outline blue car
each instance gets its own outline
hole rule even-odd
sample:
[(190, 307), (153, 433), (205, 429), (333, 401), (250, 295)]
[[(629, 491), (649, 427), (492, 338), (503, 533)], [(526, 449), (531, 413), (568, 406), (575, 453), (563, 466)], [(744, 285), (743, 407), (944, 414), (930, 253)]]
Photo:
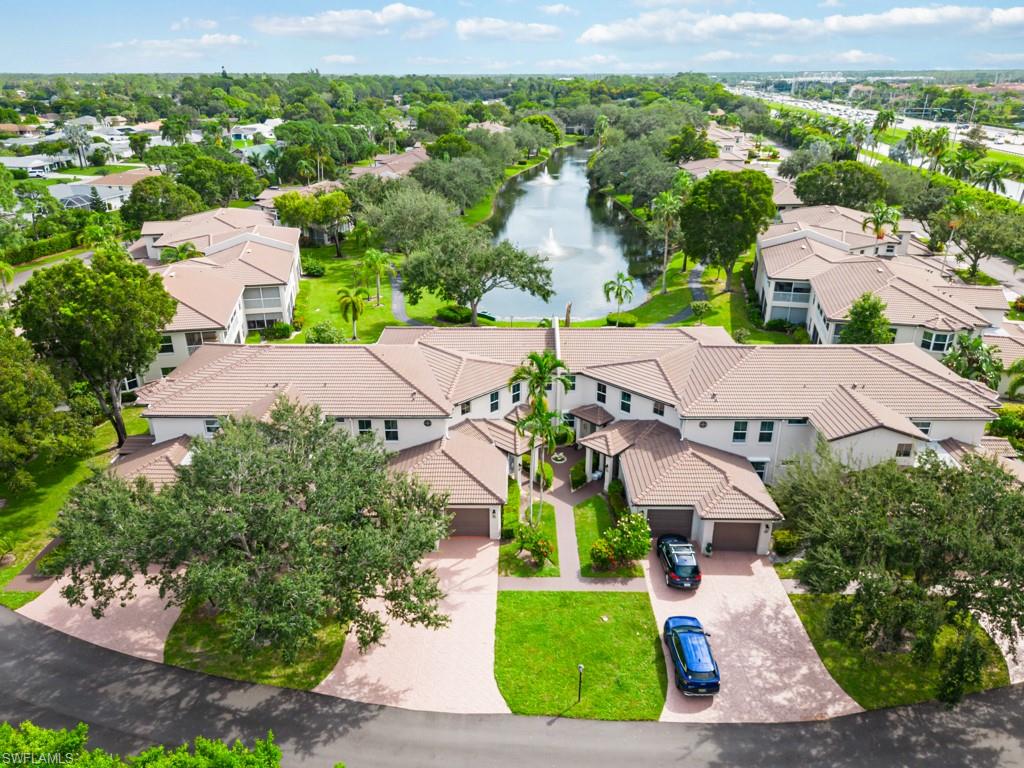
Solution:
[(718, 693), (720, 689), (720, 679), (719, 670), (711, 651), (708, 636), (698, 618), (687, 616), (674, 616), (667, 619), (664, 625), (664, 640), (669, 649), (675, 673), (675, 684), (685, 695), (708, 696)]

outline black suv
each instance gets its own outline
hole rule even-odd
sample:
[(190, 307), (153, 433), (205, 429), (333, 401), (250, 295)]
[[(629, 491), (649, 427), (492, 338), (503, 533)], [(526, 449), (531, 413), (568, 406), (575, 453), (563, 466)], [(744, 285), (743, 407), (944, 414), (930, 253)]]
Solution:
[(685, 536), (674, 534), (664, 534), (657, 539), (656, 547), (658, 557), (665, 571), (665, 582), (667, 586), (682, 589), (697, 589), (700, 585), (702, 577), (694, 547), (690, 544)]

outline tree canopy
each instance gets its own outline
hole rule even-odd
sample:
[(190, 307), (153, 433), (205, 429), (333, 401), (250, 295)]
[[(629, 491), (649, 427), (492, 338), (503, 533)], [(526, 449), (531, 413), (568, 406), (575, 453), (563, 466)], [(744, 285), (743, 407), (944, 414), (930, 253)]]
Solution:
[(885, 180), (877, 170), (854, 160), (822, 163), (796, 177), (795, 192), (805, 205), (838, 205), (865, 211), (874, 202), (885, 198), (886, 188)]
[(390, 188), (385, 198), (379, 203), (371, 203), (366, 206), (363, 218), (373, 231), (377, 233), (383, 247), (393, 252), (410, 253), (423, 238), (432, 232), (445, 226), (454, 217), (455, 211), (451, 203), (441, 195), (427, 191), (415, 183), (400, 183)]
[(175, 220), (204, 210), (206, 206), (196, 191), (189, 187), (176, 182), (167, 175), (146, 177), (135, 184), (130, 195), (120, 210), (121, 215), (125, 222), (139, 227), (146, 221)]
[(851, 306), (848, 313), (848, 320), (843, 326), (840, 332), (840, 342), (844, 344), (888, 344), (894, 340), (889, 321), (885, 315), (886, 305), (880, 298), (870, 293), (865, 293), (856, 300)]

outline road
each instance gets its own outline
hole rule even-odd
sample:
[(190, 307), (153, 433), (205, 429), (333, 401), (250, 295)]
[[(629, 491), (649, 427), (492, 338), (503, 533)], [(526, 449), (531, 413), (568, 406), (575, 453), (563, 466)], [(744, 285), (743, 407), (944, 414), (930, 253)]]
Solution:
[(1024, 688), (1016, 686), (977, 695), (953, 712), (929, 705), (866, 713), (824, 722), (775, 725), (705, 725), (607, 722), (500, 715), (449, 715), (370, 706), (310, 693), (237, 683), (129, 657), (74, 639), (0, 608), (0, 718), (15, 721), (29, 719), (45, 727), (67, 727), (81, 720), (90, 724), (91, 746), (129, 754), (154, 743), (179, 744), (197, 735), (249, 742), (272, 729), (284, 755), (284, 766), (331, 766), (343, 759), (350, 768), (474, 768), (587, 766), (591, 768), (620, 768), (625, 765), (739, 768), (746, 766), (812, 765), (839, 768), (933, 766), (987, 768), (1024, 767)]
[[(13, 280), (8, 287), (11, 292), (15, 291), (22, 285), (28, 281), (35, 272), (41, 269), (45, 269), (61, 262), (56, 261), (50, 263), (41, 265), (37, 267), (28, 268), (16, 273)], [(69, 258), (77, 258), (87, 263), (92, 255), (93, 251), (86, 251)]]

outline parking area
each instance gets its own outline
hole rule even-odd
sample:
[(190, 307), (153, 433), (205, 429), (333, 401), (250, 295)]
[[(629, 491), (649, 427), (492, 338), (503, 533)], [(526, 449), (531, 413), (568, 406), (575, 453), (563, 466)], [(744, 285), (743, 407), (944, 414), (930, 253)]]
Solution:
[(669, 685), (661, 721), (708, 722), (775, 722), (817, 720), (860, 711), (860, 707), (837, 685), (823, 665), (771, 565), (763, 558), (749, 552), (715, 552), (714, 557), (698, 557), (704, 578), (699, 589), (693, 592), (671, 589), (665, 585), (662, 566), (653, 553), (643, 565), (658, 629), (671, 614), (697, 616), (711, 636), (712, 650), (720, 668), (722, 691), (714, 697), (685, 697), (675, 688), (671, 660), (664, 646)]
[(480, 537), (456, 537), (442, 542), (438, 551), (427, 557), (425, 565), (436, 568), (445, 597), (440, 609), (452, 619), (448, 627), (434, 630), (392, 623), (382, 645), (361, 654), (354, 636), (348, 638), (341, 658), (333, 671), (315, 690), (319, 692), (369, 703), (396, 706), (411, 709), (458, 713), (505, 713), (509, 711), (494, 679), (494, 644), (497, 598), (498, 543)]

